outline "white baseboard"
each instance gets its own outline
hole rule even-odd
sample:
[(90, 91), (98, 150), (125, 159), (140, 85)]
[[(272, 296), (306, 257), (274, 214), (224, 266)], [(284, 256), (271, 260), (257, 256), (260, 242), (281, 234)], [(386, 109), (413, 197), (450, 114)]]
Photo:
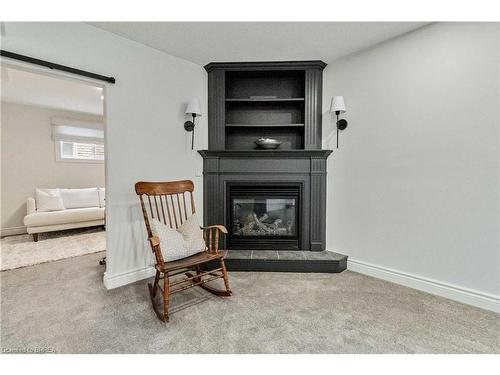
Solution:
[(25, 226), (22, 226), (18, 227), (14, 227), (6, 228), (2, 228), (1, 231), (0, 235), (1, 237), (14, 235), (25, 234), (27, 233), (27, 230)]
[(352, 259), (348, 259), (347, 268), (352, 271), (371, 276), (436, 295), (484, 309), (500, 313), (500, 296), (493, 295), (465, 288), (410, 274), (379, 266)]
[(143, 268), (112, 276), (108, 276), (107, 272), (104, 273), (103, 281), (106, 289), (112, 289), (120, 287), (131, 283), (151, 277), (155, 275), (155, 268), (151, 266), (149, 267)]

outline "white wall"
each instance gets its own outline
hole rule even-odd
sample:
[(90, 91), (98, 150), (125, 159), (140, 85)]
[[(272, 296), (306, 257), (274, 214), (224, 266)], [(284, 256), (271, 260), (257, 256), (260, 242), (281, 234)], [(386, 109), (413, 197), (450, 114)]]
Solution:
[[(332, 95), (344, 95), (348, 112), (344, 115), (350, 124), (340, 137), (340, 148), (332, 154), (329, 164), (328, 226), (327, 233), (328, 249), (349, 255), (351, 269), (381, 277), (486, 308), (498, 308), (500, 291), (499, 194), (499, 24), (452, 23), (448, 24), (434, 24), (329, 64), (324, 75), (324, 111), (328, 109)], [(333, 132), (334, 123), (325, 111), (324, 116), (324, 135)], [(335, 148), (335, 135), (325, 142), (325, 148)]]
[(24, 229), (23, 219), (26, 214), (26, 198), (34, 195), (35, 187), (48, 188), (59, 187), (63, 188), (96, 187), (105, 185), (104, 163), (96, 163), (56, 162), (54, 141), (52, 139), (52, 132), (51, 117), (60, 117), (92, 121), (102, 121), (102, 117), (66, 111), (1, 102), (1, 129), (2, 133), (1, 162), (2, 185), (1, 226), (3, 235)]
[[(195, 180), (197, 205), (201, 215), (202, 201), (202, 178), (195, 176), (195, 170), (201, 171), (201, 157), (190, 149), (190, 136), (183, 128), (185, 104), (193, 97), (199, 97), (202, 103), (202, 110), (206, 115), (206, 74), (202, 67), (82, 23), (5, 23), (5, 36), (2, 40), (2, 48), (11, 51), (106, 75), (113, 75), (118, 82), (106, 86), (106, 100), (107, 122), (106, 126), (107, 246), (107, 265), (105, 283), (108, 287), (115, 287), (149, 275), (153, 269), (148, 266), (152, 263), (151, 250), (146, 246), (144, 225), (134, 188), (135, 182), (141, 180), (159, 180), (190, 179)], [(207, 139), (205, 115), (197, 119), (196, 148), (206, 148)]]

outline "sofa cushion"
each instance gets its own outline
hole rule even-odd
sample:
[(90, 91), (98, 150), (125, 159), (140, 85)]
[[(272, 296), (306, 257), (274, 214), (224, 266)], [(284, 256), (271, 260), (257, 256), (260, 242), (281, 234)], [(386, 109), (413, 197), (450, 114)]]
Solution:
[(100, 207), (105, 207), (105, 188), (98, 188), (99, 200)]
[(99, 220), (104, 219), (104, 208), (94, 207), (89, 208), (67, 209), (67, 210), (47, 212), (38, 212), (25, 216), (24, 220), (24, 224), (29, 227), (62, 224)]
[(36, 205), (37, 209), (40, 212), (57, 211), (65, 209), (61, 195), (61, 194), (59, 189), (43, 189), (35, 188)]
[(66, 209), (73, 208), (98, 207), (100, 207), (98, 189), (96, 188), (84, 188), (82, 189), (60, 189), (61, 195)]

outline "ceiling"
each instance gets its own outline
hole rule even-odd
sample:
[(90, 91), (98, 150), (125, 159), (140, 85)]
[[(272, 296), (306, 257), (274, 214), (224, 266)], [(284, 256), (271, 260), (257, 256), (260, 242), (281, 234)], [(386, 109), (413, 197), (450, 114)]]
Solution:
[(68, 79), (58, 78), (13, 68), (1, 66), (1, 99), (6, 102), (38, 106), (101, 115), (103, 114), (103, 109), (102, 88), (93, 86), (88, 84)]
[(92, 22), (91, 25), (127, 38), (203, 66), (209, 62), (222, 61), (311, 60), (320, 59), (328, 63), (336, 59), (421, 27), (428, 23), (421, 22), (252, 22)]

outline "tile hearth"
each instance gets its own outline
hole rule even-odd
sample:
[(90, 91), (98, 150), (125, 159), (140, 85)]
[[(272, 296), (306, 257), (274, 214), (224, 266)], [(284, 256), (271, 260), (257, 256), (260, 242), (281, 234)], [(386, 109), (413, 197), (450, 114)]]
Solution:
[(347, 263), (347, 256), (337, 253), (329, 251), (295, 251), (273, 250), (224, 250), (226, 258), (226, 265), (229, 271), (244, 271), (267, 272), (308, 272), (337, 273), (345, 270)]

